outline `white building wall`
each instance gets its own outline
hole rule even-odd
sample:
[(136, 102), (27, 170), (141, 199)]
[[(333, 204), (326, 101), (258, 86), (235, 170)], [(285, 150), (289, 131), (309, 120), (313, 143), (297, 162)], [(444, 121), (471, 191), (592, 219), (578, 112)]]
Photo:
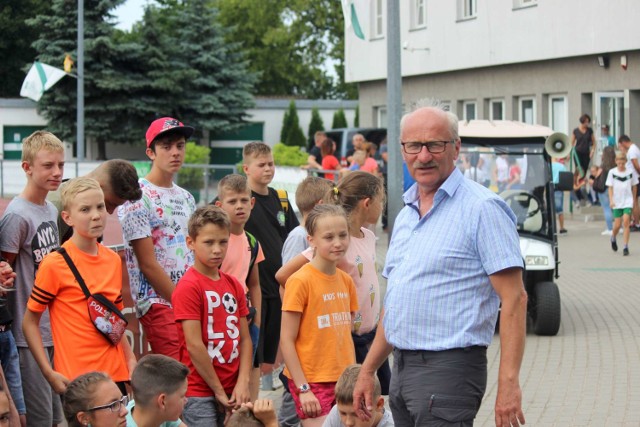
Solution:
[[(459, 0), (426, 0), (426, 28), (411, 30), (411, 0), (399, 0), (401, 10), (401, 44), (408, 47), (402, 50), (402, 75), (409, 76), (499, 65), (631, 50), (640, 48), (640, 5), (637, 0), (538, 0), (534, 7), (514, 8), (519, 0), (477, 0), (478, 10), (475, 18), (467, 20), (457, 20)], [(360, 19), (366, 39), (361, 41), (351, 30), (346, 31), (345, 43), (346, 77), (347, 82), (360, 82), (386, 78), (386, 64), (387, 42), (386, 38), (371, 39), (373, 5), (376, 0), (364, 0), (355, 4), (365, 5), (361, 8), (365, 16)], [(385, 27), (386, 34), (386, 0), (383, 0)]]

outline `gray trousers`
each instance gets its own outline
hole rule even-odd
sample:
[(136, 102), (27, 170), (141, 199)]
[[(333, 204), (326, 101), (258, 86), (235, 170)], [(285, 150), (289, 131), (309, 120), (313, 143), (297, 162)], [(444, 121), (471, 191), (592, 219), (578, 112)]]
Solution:
[(408, 351), (395, 349), (389, 396), (389, 401), (395, 425), (400, 427), (417, 426), (439, 427), (444, 426), (472, 426), (485, 392), (487, 379), (487, 370), (486, 347), (470, 347), (469, 348), (440, 351)]

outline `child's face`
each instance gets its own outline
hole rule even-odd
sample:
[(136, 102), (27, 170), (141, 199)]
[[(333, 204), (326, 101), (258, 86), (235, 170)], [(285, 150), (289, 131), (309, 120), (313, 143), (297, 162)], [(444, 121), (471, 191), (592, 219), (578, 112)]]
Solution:
[[(82, 424), (85, 425), (90, 424), (94, 426), (117, 426), (126, 425), (126, 416), (128, 412), (126, 405), (120, 404), (118, 412), (112, 412), (109, 408), (99, 409), (88, 412), (81, 412)], [(115, 383), (111, 381), (102, 381), (96, 388), (92, 401), (92, 407), (102, 406), (111, 404), (122, 399), (122, 395), (119, 389)]]
[(153, 166), (168, 174), (174, 174), (179, 171), (184, 161), (186, 141), (184, 137), (179, 137), (179, 138), (171, 140), (165, 138), (155, 142), (155, 152), (148, 147), (146, 151), (147, 155), (153, 162)]
[(217, 269), (222, 263), (227, 251), (230, 232), (225, 228), (210, 223), (202, 227), (195, 238), (187, 237), (187, 245), (194, 253), (196, 261), (205, 267), (211, 269)]
[(368, 206), (366, 222), (372, 224), (376, 224), (382, 212), (384, 204), (384, 194), (379, 194), (374, 197), (369, 199), (368, 200)]
[(223, 190), (223, 197), (216, 202), (216, 206), (221, 207), (228, 215), (232, 224), (237, 225), (244, 225), (248, 220), (255, 201), (250, 192), (248, 193), (240, 193), (229, 190)]
[(174, 393), (165, 395), (165, 421), (174, 421), (178, 419), (182, 414), (186, 400), (187, 384), (187, 379), (185, 379), (182, 384)]
[(346, 217), (339, 215), (328, 215), (318, 219), (314, 233), (308, 237), (311, 246), (316, 249), (316, 255), (328, 261), (336, 262), (344, 256), (349, 244), (349, 232)]
[(23, 162), (22, 166), (29, 179), (40, 189), (48, 191), (54, 191), (58, 189), (62, 181), (64, 166), (64, 153), (46, 150), (43, 149), (37, 152), (31, 163)]
[(91, 189), (77, 194), (71, 202), (67, 209), (62, 212), (62, 217), (66, 223), (74, 229), (74, 235), (79, 235), (88, 239), (96, 239), (103, 235), (106, 224), (107, 213), (104, 201), (102, 190)]
[(615, 163), (616, 161), (617, 168), (621, 170), (625, 169), (626, 163), (627, 162), (625, 158), (616, 158)]
[(378, 423), (381, 417), (377, 414), (381, 411), (381, 407), (377, 407), (373, 412), (370, 420), (366, 421), (359, 419), (356, 413), (353, 408), (353, 404), (338, 403), (337, 402), (337, 406), (341, 422), (343, 426), (350, 427), (375, 427)]
[(9, 426), (10, 410), (9, 402), (6, 390), (5, 391), (0, 392), (0, 426), (2, 427)]
[(265, 154), (253, 157), (249, 157), (243, 166), (243, 169), (250, 183), (261, 185), (269, 185), (273, 179), (275, 171), (273, 156), (272, 154)]

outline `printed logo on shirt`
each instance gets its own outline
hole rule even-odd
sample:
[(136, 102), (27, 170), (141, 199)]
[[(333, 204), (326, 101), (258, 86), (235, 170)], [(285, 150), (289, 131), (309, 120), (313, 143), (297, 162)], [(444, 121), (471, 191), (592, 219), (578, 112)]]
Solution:
[[(238, 326), (239, 320), (235, 314), (237, 310), (238, 306), (236, 298), (230, 293), (226, 293), (221, 297), (217, 292), (207, 290), (205, 293), (205, 299), (207, 303), (207, 350), (210, 358), (215, 360), (220, 364), (226, 364), (231, 363), (240, 356), (238, 347), (240, 334)], [(226, 311), (224, 316), (219, 313), (221, 306)], [(214, 317), (214, 310), (218, 309), (218, 313)], [(221, 318), (224, 317), (224, 323), (220, 325)], [(218, 322), (214, 321), (216, 317)]]
[(51, 220), (40, 224), (32, 240), (31, 244), (33, 261), (35, 266), (34, 271), (38, 269), (40, 263), (46, 255), (55, 250), (59, 245), (57, 224)]
[(283, 227), (285, 226), (286, 222), (285, 213), (282, 211), (278, 211), (277, 215), (277, 219), (280, 226)]
[(317, 317), (318, 325), (318, 329), (322, 329), (324, 328), (331, 327), (330, 318), (328, 314), (326, 315), (322, 315)]

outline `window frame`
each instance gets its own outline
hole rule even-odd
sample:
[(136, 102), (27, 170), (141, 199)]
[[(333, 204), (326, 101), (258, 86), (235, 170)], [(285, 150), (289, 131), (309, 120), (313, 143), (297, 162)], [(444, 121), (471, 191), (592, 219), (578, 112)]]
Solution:
[(477, 0), (458, 0), (457, 4), (458, 8), (457, 12), (458, 16), (458, 21), (463, 21), (475, 19), (477, 18), (478, 7)]
[[(427, 27), (427, 0), (410, 0), (410, 18), (411, 20), (410, 31), (426, 29)], [(418, 22), (419, 21), (418, 17), (421, 17), (423, 21), (422, 23)], [(422, 8), (422, 12), (420, 14), (420, 8)]]
[[(549, 123), (549, 127), (555, 131), (564, 132), (565, 134), (569, 134), (569, 128), (568, 105), (568, 98), (566, 94), (548, 94), (548, 105)], [(563, 128), (558, 128), (554, 127), (553, 101), (561, 99), (564, 103), (564, 112), (562, 120), (563, 120)]]
[(384, 38), (385, 36), (385, 0), (371, 0), (373, 4), (371, 10), (371, 16), (372, 26), (371, 38), (372, 40)]
[[(477, 101), (473, 100), (466, 100), (462, 102), (462, 110), (463, 120), (467, 121), (472, 120), (477, 120), (478, 118), (478, 105)], [(470, 119), (467, 116), (467, 107), (473, 105), (474, 113), (474, 117)]]
[[(489, 100), (489, 120), (493, 121), (496, 120), (505, 120), (505, 100), (502, 98), (493, 98)], [(501, 105), (501, 117), (497, 118), (493, 117), (493, 105), (498, 103)]]
[(527, 123), (524, 119), (524, 114), (523, 103), (527, 101), (531, 101), (532, 105), (532, 124), (537, 124), (536, 100), (536, 96), (519, 96), (518, 99), (518, 119), (520, 122)]
[(388, 113), (387, 106), (385, 105), (382, 105), (375, 107), (375, 114), (377, 127), (382, 128), (386, 128), (388, 123)]
[(527, 8), (536, 7), (538, 4), (538, 0), (513, 0), (513, 3), (512, 10), (526, 9)]

